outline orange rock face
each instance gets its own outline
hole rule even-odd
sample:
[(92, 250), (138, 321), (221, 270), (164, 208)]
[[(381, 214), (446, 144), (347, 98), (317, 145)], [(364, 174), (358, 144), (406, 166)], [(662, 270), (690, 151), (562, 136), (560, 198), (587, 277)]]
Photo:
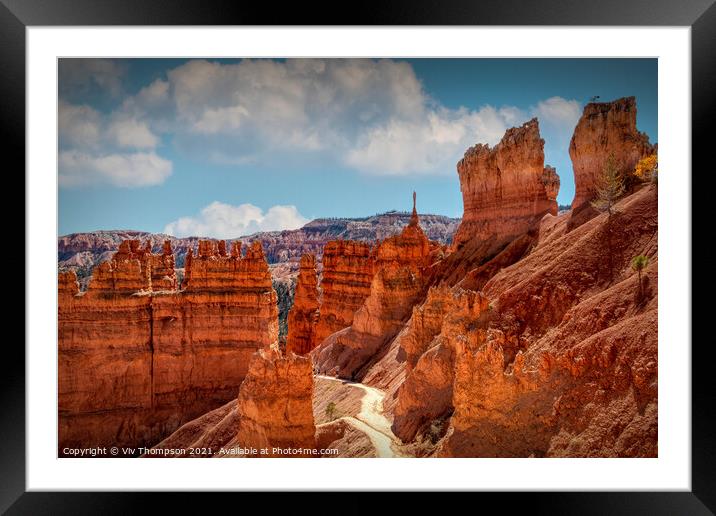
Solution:
[(316, 270), (316, 261), (314, 255), (302, 255), (293, 304), (288, 316), (288, 332), (286, 344), (286, 349), (300, 355), (304, 355), (312, 350), (316, 344), (316, 326), (319, 314), (319, 306)]
[(463, 218), (454, 238), (454, 244), (457, 249), (472, 239), (487, 240), (496, 236), (501, 245), (526, 232), (547, 213), (557, 214), (556, 194), (559, 187), (559, 181), (554, 168), (544, 166), (544, 141), (540, 136), (537, 118), (533, 119), (520, 127), (509, 129), (500, 142), (493, 148), (483, 144), (479, 144), (467, 150), (463, 158), (457, 166), (463, 198), (464, 212)]
[(58, 293), (59, 297), (68, 296), (76, 296), (79, 292), (79, 286), (75, 272), (59, 272), (58, 275)]
[(569, 152), (573, 165), (575, 184), (575, 195), (572, 205), (573, 210), (577, 211), (583, 205), (593, 199), (596, 190), (603, 173), (604, 165), (610, 154), (614, 155), (616, 163), (625, 171), (632, 171), (639, 159), (654, 152), (654, 148), (649, 142), (647, 135), (638, 131), (636, 127), (636, 98), (626, 97), (611, 102), (587, 104), (577, 125), (570, 143)]
[[(155, 256), (140, 250), (138, 243), (129, 242), (122, 245), (113, 259), (97, 267), (87, 292), (76, 294), (70, 276), (60, 276), (58, 317), (60, 446), (138, 446), (156, 443), (183, 423), (234, 398), (247, 371), (250, 358), (255, 351), (276, 342), (278, 329), (276, 299), (267, 265), (259, 248), (250, 248), (245, 257), (221, 255), (219, 248), (201, 244), (199, 256), (194, 258), (185, 280), (187, 287), (184, 291), (165, 290), (176, 278), (167, 271), (172, 259), (166, 254)], [(160, 291), (152, 290), (154, 277), (159, 278)], [(160, 264), (156, 272), (152, 264)]]
[(321, 299), (320, 314), (315, 333), (315, 341), (318, 345), (328, 336), (351, 325), (353, 321), (354, 314), (369, 295), (375, 268), (370, 245), (366, 243), (340, 240), (328, 242), (324, 247), (322, 260), (323, 266), (321, 282)]
[[(269, 452), (268, 456), (311, 456), (316, 444), (315, 438), (316, 430), (313, 413), (313, 369), (310, 357), (304, 357), (289, 353), (284, 357), (276, 348), (268, 348), (255, 353), (251, 361), (248, 374), (241, 387), (238, 398), (239, 428), (235, 443), (244, 448), (268, 448)], [(301, 453), (286, 452), (285, 449), (306, 450)]]
[(407, 372), (405, 380), (399, 391), (394, 414), (393, 432), (405, 442), (413, 440), (420, 429), (436, 420), (443, 420), (452, 414), (453, 407), (452, 402), (456, 349), (461, 349), (467, 339), (476, 338), (474, 328), (488, 309), (489, 300), (477, 292), (443, 286), (431, 288), (425, 301), (413, 309), (412, 317), (396, 340), (399, 344), (407, 362)]

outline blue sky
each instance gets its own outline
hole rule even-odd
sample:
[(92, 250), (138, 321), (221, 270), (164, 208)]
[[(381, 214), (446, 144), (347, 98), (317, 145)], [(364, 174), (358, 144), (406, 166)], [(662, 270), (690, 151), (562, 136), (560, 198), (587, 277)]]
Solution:
[(562, 181), (558, 201), (569, 205), (575, 192), (568, 150), (569, 139), (585, 103), (596, 94), (603, 101), (632, 95), (637, 97), (637, 127), (657, 142), (657, 59), (483, 59), (295, 60), (77, 59), (59, 61), (59, 234), (104, 229), (129, 229), (229, 238), (261, 230), (293, 229), (316, 217), (358, 217), (411, 206), (411, 191), (417, 190), (419, 211), (461, 217), (462, 201), (455, 166), (467, 147), (476, 143), (496, 144), (507, 129), (537, 116), (545, 146), (545, 163), (556, 167)]

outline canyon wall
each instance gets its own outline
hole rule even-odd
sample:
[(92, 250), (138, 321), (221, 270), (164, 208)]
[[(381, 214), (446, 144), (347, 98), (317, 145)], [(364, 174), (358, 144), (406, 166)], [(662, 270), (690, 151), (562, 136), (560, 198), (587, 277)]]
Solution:
[(457, 249), (472, 239), (485, 241), (497, 236), (496, 246), (503, 245), (515, 237), (525, 233), (547, 213), (557, 214), (556, 194), (559, 187), (559, 179), (554, 168), (544, 166), (544, 140), (540, 137), (538, 119), (533, 119), (519, 127), (509, 129), (499, 143), (492, 148), (484, 143), (469, 148), (457, 166), (463, 200), (464, 214), (453, 243)]
[(166, 288), (176, 284), (168, 245), (161, 255), (154, 255), (135, 240), (122, 243), (112, 259), (97, 266), (87, 292), (78, 292), (74, 273), (61, 274), (58, 281), (59, 421), (60, 450), (67, 446), (136, 446), (156, 443), (183, 423), (234, 398), (247, 371), (250, 358), (254, 352), (277, 341), (277, 306), (270, 274), (259, 244), (253, 245), (242, 259), (239, 243), (228, 257), (223, 243), (200, 241), (198, 257), (191, 257), (182, 291)]
[(310, 254), (302, 255), (293, 304), (288, 316), (288, 331), (286, 343), (286, 351), (302, 355), (311, 351), (316, 346), (316, 327), (319, 315), (319, 295), (317, 286), (316, 265), (315, 256)]
[(590, 103), (585, 106), (581, 117), (575, 129), (570, 143), (569, 152), (573, 165), (575, 185), (575, 195), (572, 205), (573, 211), (577, 211), (594, 198), (602, 177), (605, 164), (610, 155), (614, 156), (615, 162), (622, 172), (633, 171), (636, 164), (641, 158), (655, 152), (655, 148), (650, 143), (647, 135), (637, 130), (636, 124), (637, 110), (635, 97), (626, 97), (610, 102)]

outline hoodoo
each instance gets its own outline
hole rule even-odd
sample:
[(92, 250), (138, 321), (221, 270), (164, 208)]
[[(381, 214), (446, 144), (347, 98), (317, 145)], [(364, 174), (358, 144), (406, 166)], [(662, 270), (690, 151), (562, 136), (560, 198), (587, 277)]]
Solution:
[(426, 271), (434, 257), (433, 252), (438, 245), (429, 241), (420, 227), (417, 212), (414, 207), (414, 214), (409, 225), (398, 235), (388, 238), (377, 245), (374, 251), (376, 273), (370, 286), (370, 293), (362, 305), (355, 313), (351, 327), (334, 334), (313, 352), (319, 370), (343, 377), (356, 377), (381, 347), (394, 337), (410, 315), (413, 305), (424, 295), (426, 284)]
[(320, 314), (315, 333), (315, 341), (317, 345), (330, 335), (351, 325), (356, 311), (363, 303), (369, 294), (375, 270), (375, 261), (370, 244), (354, 241), (338, 240), (329, 242), (324, 246), (322, 262), (323, 266), (321, 285), (321, 291)]
[(520, 127), (509, 129), (499, 143), (493, 148), (485, 144), (479, 144), (469, 148), (457, 166), (463, 199), (464, 215), (453, 241), (457, 249), (471, 239), (486, 241), (492, 238), (496, 239), (496, 247), (530, 230), (546, 213), (557, 214), (556, 194), (559, 187), (559, 181), (555, 169), (544, 165), (544, 141), (540, 136), (538, 121), (534, 118)]
[(287, 352), (293, 352), (297, 354), (304, 355), (312, 350), (316, 344), (315, 334), (319, 313), (319, 304), (316, 271), (315, 255), (307, 254), (301, 258), (293, 305), (288, 316), (288, 332), (286, 344)]
[(655, 152), (654, 146), (650, 144), (647, 134), (638, 131), (636, 125), (637, 110), (635, 97), (627, 97), (608, 102), (598, 103), (594, 102), (586, 105), (574, 131), (570, 144), (569, 151), (574, 170), (575, 192), (572, 208), (575, 214), (593, 199), (601, 179), (605, 164), (610, 155), (614, 156), (615, 162), (622, 172), (632, 171), (639, 159)]
[(312, 363), (310, 357), (302, 357), (290, 352), (283, 356), (279, 350), (273, 347), (258, 351), (253, 355), (246, 378), (242, 384), (238, 398), (239, 427), (237, 436), (234, 442), (243, 449), (255, 449), (268, 448), (269, 456), (312, 456), (311, 450), (315, 448), (315, 435), (316, 431), (312, 405), (314, 384)]
[(198, 254), (187, 260), (184, 289), (177, 292), (171, 249), (166, 243), (161, 254), (154, 255), (136, 240), (122, 242), (112, 259), (95, 268), (87, 293), (79, 291), (73, 274), (61, 274), (59, 280), (58, 344), (59, 348), (59, 449), (90, 443), (94, 445), (138, 446), (156, 443), (183, 423), (234, 398), (247, 371), (250, 358), (255, 351), (276, 342), (278, 329), (276, 297), (268, 267), (259, 244), (253, 245), (242, 259), (236, 244), (229, 257), (216, 242), (200, 241)]

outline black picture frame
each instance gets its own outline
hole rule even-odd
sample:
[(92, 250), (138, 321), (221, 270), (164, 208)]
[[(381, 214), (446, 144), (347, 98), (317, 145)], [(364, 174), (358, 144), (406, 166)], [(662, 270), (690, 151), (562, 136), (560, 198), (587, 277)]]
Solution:
[[(709, 126), (713, 126), (716, 82), (716, 0), (604, 0), (541, 0), (527, 3), (519, 0), (457, 1), (428, 1), (406, 0), (384, 3), (362, 3), (349, 6), (296, 3), (292, 4), (245, 3), (223, 0), (0, 0), (0, 133), (6, 164), (9, 156), (17, 170), (25, 170), (25, 30), (27, 26), (146, 25), (292, 25), (297, 24), (358, 25), (620, 25), (691, 26), (692, 55), (692, 168), (710, 172), (713, 166), (706, 167), (711, 149)], [(713, 514), (716, 510), (716, 429), (714, 422), (715, 391), (708, 338), (692, 348), (692, 492), (604, 493), (521, 493), (484, 494), (513, 509), (523, 505), (530, 513), (575, 514)], [(149, 494), (123, 493), (26, 493), (25, 486), (25, 355), (16, 339), (6, 339), (5, 364), (0, 379), (2, 416), (0, 422), (0, 512), (11, 514), (124, 514), (147, 505)], [(162, 495), (188, 510), (193, 503), (184, 492)], [(693, 190), (692, 206), (709, 206), (706, 189)], [(713, 306), (692, 304), (698, 320), (707, 320), (705, 310)], [(688, 349), (692, 342), (672, 343)], [(200, 507), (207, 510), (205, 496)], [(221, 502), (225, 497), (211, 499)]]

